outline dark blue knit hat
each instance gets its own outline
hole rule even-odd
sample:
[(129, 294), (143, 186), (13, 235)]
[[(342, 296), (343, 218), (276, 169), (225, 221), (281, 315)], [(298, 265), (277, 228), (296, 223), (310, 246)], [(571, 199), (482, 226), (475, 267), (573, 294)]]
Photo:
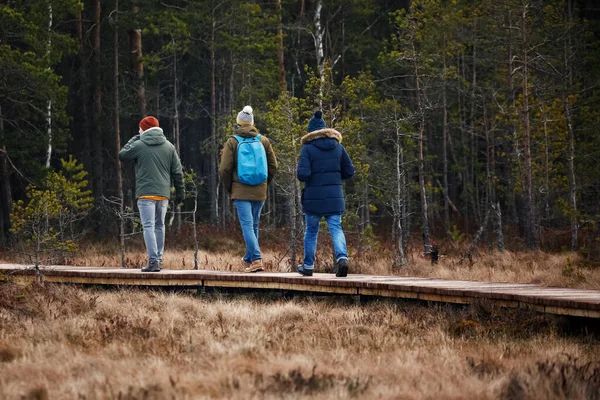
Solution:
[(326, 126), (325, 122), (322, 118), (322, 110), (321, 112), (320, 110), (315, 112), (313, 117), (310, 120), (308, 124), (307, 131), (308, 133), (326, 128)]

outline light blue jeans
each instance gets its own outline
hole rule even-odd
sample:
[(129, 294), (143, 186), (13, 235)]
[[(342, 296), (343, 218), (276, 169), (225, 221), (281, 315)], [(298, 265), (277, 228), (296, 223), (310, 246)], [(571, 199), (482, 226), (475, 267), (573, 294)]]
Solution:
[(238, 217), (242, 231), (246, 246), (246, 252), (243, 258), (246, 263), (250, 263), (255, 260), (262, 258), (258, 241), (259, 233), (258, 229), (261, 211), (265, 201), (234, 200), (236, 207)]
[[(314, 268), (319, 227), (320, 221), (322, 217), (309, 214), (305, 214), (305, 220), (306, 224), (304, 240), (304, 268), (309, 270)], [(333, 215), (325, 217), (332, 240), (337, 263), (341, 259), (348, 259), (346, 241), (344, 233), (342, 229), (341, 220), (341, 215)]]
[(158, 260), (162, 261), (164, 248), (165, 230), (165, 217), (167, 212), (168, 200), (152, 200), (140, 198), (137, 203), (143, 228), (143, 235), (149, 258), (149, 263)]

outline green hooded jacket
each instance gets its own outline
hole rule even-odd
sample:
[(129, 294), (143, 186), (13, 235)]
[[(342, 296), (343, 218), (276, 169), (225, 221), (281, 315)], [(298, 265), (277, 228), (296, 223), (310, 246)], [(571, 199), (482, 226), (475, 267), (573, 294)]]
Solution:
[(132, 137), (119, 153), (119, 159), (124, 162), (135, 161), (136, 184), (136, 198), (143, 196), (162, 196), (170, 199), (170, 187), (173, 182), (178, 197), (183, 197), (185, 192), (181, 162), (173, 145), (165, 137), (161, 128), (156, 127), (147, 130), (143, 134)]
[[(261, 135), (260, 140), (264, 147), (266, 152), (268, 168), (268, 177), (267, 181), (255, 186), (246, 185), (240, 182), (238, 178), (236, 161), (237, 155), (237, 148), (238, 142), (234, 137), (230, 137), (224, 145), (222, 152), (219, 170), (220, 177), (226, 190), (230, 193), (232, 201), (233, 200), (265, 201), (267, 196), (267, 185), (274, 177), (278, 166), (276, 157), (270, 142), (265, 136)], [(235, 134), (246, 138), (258, 136), (258, 131), (254, 125), (239, 127)]]

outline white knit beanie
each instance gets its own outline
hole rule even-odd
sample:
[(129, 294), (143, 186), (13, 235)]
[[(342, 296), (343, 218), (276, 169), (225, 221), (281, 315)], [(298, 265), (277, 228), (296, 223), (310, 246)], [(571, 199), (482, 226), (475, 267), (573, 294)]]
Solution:
[(252, 107), (247, 105), (243, 109), (238, 115), (236, 121), (238, 125), (252, 125), (254, 124), (254, 120), (253, 111)]

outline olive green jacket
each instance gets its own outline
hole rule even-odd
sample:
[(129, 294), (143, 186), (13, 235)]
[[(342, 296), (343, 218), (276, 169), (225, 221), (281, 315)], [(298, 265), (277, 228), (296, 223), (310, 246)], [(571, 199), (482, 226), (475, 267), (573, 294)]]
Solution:
[(124, 161), (135, 161), (136, 185), (136, 198), (143, 196), (162, 196), (170, 199), (170, 192), (171, 182), (173, 182), (177, 195), (183, 197), (185, 190), (181, 163), (174, 146), (165, 137), (161, 128), (156, 127), (147, 130), (143, 134), (132, 137), (119, 153), (119, 160)]
[[(260, 140), (266, 150), (268, 169), (268, 178), (266, 182), (255, 186), (246, 185), (239, 182), (237, 171), (237, 148), (238, 142), (234, 137), (230, 137), (224, 145), (221, 156), (219, 171), (221, 180), (225, 188), (230, 193), (232, 201), (233, 200), (265, 201), (267, 194), (267, 184), (271, 182), (275, 175), (278, 165), (277, 160), (269, 139), (261, 134)], [(243, 126), (238, 128), (235, 134), (246, 138), (251, 137), (255, 137), (259, 133), (255, 126)]]

